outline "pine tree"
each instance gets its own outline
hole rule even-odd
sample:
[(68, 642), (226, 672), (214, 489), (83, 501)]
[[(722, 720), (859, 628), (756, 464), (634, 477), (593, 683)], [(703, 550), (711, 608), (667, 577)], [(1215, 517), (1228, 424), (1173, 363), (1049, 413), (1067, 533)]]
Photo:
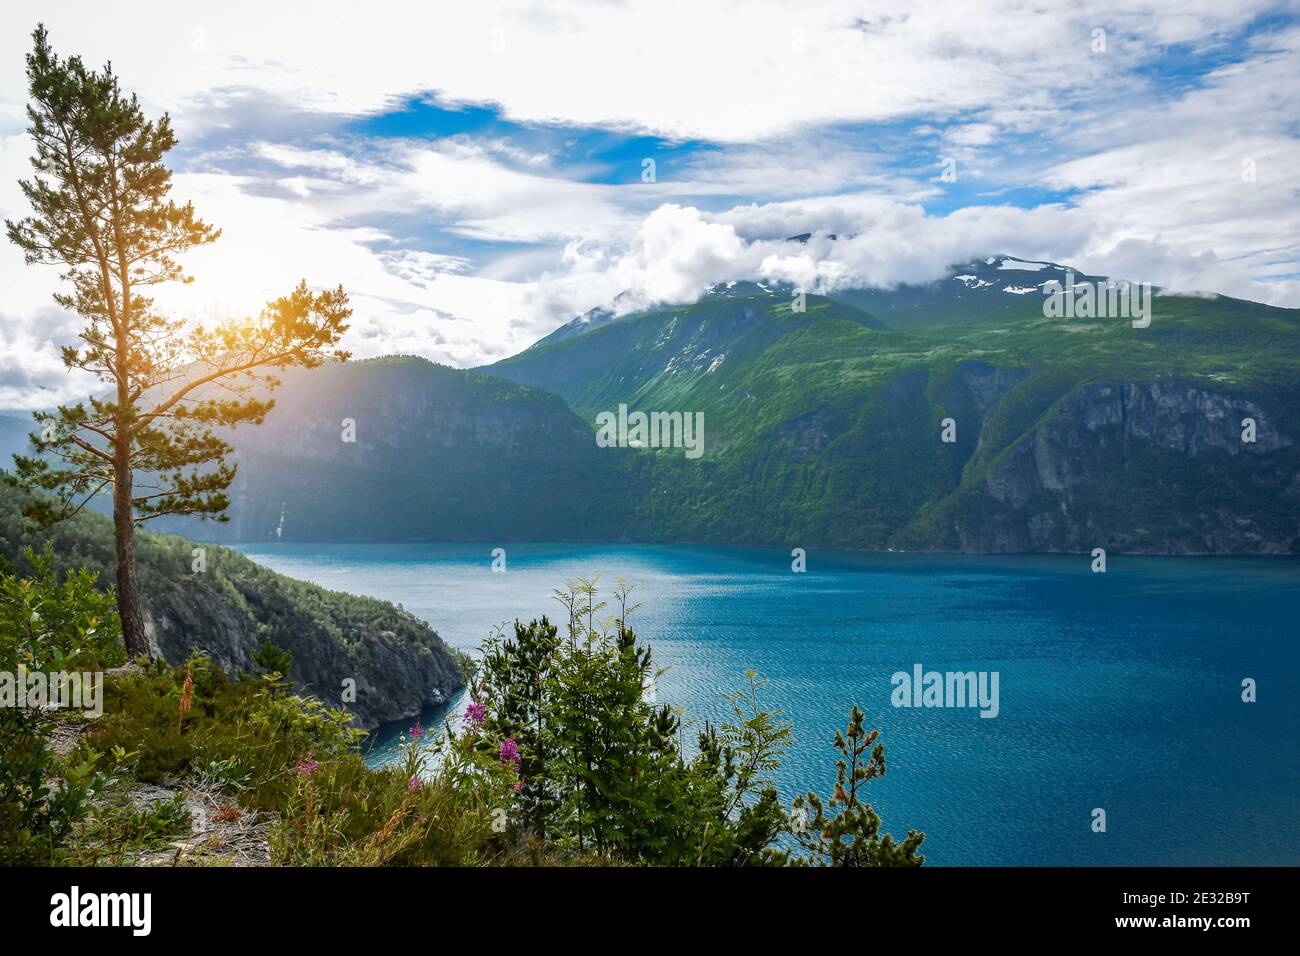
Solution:
[(554, 593), (564, 608), (565, 637), (546, 618), (515, 624), (513, 640), (501, 629), (488, 640), (477, 676), (471, 734), (480, 751), (494, 754), (507, 738), (517, 746), (519, 778), (512, 817), (530, 837), (560, 848), (607, 859), (659, 865), (767, 865), (783, 862), (786, 856), (773, 846), (787, 819), (770, 778), (791, 735), (789, 724), (759, 705), (758, 692), (764, 682), (752, 673), (748, 690), (728, 696), (735, 718), (700, 734), (700, 752), (688, 761), (682, 750), (682, 726), (677, 709), (650, 700), (661, 671), (655, 668), (650, 647), (641, 643), (627, 621), (638, 605), (629, 602), (631, 587), (622, 581), (613, 595), (618, 611), (607, 621), (600, 615), (606, 604), (597, 598), (596, 580), (579, 578)]
[[(886, 769), (884, 747), (878, 740), (879, 730), (865, 730), (863, 712), (854, 705), (846, 732), (835, 731), (834, 745), (842, 756), (837, 762), (837, 780), (828, 808), (839, 810), (832, 815), (817, 793), (810, 792), (794, 800), (795, 822), (791, 834), (809, 856), (794, 862), (826, 864), (831, 866), (900, 867), (921, 866), (926, 858), (917, 852), (925, 838), (923, 833), (911, 830), (902, 842), (896, 843), (890, 834), (881, 835), (881, 819), (870, 804), (863, 802), (858, 790), (869, 780), (884, 776)], [(811, 820), (807, 815), (808, 806), (814, 811)]]
[(101, 71), (88, 70), (78, 56), (61, 60), (50, 48), (44, 27), (38, 27), (26, 62), (31, 101), (26, 110), (35, 147), (33, 178), (19, 183), (34, 212), (19, 222), (5, 221), (7, 236), (23, 250), (27, 262), (60, 265), (71, 290), (54, 296), (57, 303), (85, 319), (80, 343), (61, 350), (65, 367), (93, 372), (107, 387), (104, 394), (36, 417), (42, 429), (31, 436), (40, 457), (16, 456), (16, 478), (22, 485), (55, 493), (54, 500), (42, 495), (34, 516), (49, 522), (76, 512), (99, 491), (112, 487), (117, 566), (116, 593), (126, 649), (132, 657), (149, 653), (133, 557), (136, 525), (158, 516), (187, 514), (223, 520), (235, 467), (225, 462), (230, 449), (212, 427), (261, 422), (273, 404), (264, 394), (279, 384), (273, 370), (348, 358), (336, 348), (351, 312), (343, 289), (314, 293), (303, 283), (286, 296), (269, 303), (259, 317), (204, 329), (160, 314), (144, 291), (165, 282), (189, 282), (176, 258), (185, 251), (215, 241), (221, 233), (195, 217), (192, 206), (170, 200), (171, 173), (162, 160), (176, 142), (168, 116), (147, 120), (134, 95), (124, 95), (110, 64)]

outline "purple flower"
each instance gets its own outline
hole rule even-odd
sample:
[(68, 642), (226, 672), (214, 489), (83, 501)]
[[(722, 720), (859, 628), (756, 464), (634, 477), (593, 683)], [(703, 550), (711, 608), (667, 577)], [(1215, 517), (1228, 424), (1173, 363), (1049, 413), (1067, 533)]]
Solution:
[(480, 703), (472, 703), (467, 707), (466, 716), (469, 721), (475, 725), (481, 725), (485, 722), (486, 706)]
[(412, 738), (419, 739), (424, 735), (425, 731), (421, 723), (418, 722), (407, 730)]
[(313, 755), (310, 751), (305, 758), (299, 762), (297, 769), (300, 774), (309, 777), (319, 768), (319, 763), (313, 759)]
[(417, 791), (422, 788), (423, 784), (418, 775), (412, 775), (408, 781), (408, 790)]
[(513, 738), (506, 738), (501, 744), (499, 754), (499, 759), (503, 762), (511, 762), (517, 764), (521, 761), (516, 742)]

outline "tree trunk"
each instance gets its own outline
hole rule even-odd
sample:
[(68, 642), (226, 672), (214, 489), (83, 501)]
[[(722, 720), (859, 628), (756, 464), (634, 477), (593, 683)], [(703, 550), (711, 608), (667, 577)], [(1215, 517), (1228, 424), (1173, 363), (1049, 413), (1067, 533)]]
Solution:
[(116, 478), (114, 485), (114, 525), (117, 563), (116, 576), (116, 596), (125, 647), (129, 658), (134, 659), (141, 656), (152, 658), (146, 634), (136, 575), (134, 544), (134, 529), (132, 506), (132, 471), (120, 452), (114, 463)]

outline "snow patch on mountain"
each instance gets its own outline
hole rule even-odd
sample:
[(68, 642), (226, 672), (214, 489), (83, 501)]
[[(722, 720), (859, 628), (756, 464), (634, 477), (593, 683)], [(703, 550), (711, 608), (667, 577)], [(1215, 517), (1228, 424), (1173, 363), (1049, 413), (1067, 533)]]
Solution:
[(1013, 258), (1004, 258), (999, 265), (999, 271), (1013, 271), (1036, 272), (1045, 269), (1053, 269), (1059, 271), (1060, 267), (1046, 262), (1026, 261)]

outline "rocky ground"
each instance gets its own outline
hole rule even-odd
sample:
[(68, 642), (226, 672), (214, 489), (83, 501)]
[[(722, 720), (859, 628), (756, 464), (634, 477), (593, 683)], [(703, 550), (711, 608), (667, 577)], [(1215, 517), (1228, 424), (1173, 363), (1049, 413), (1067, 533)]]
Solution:
[[(137, 811), (147, 811), (161, 803), (166, 804), (182, 795), (188, 812), (190, 827), (189, 835), (172, 840), (168, 849), (135, 853), (132, 858), (120, 861), (123, 865), (150, 866), (264, 866), (270, 863), (267, 835), (270, 821), (267, 815), (245, 809), (227, 795), (214, 788), (192, 781), (187, 782), (171, 779), (158, 784), (135, 783), (126, 794)], [(93, 721), (63, 723), (52, 734), (53, 747), (57, 753), (66, 754), (72, 751)]]

